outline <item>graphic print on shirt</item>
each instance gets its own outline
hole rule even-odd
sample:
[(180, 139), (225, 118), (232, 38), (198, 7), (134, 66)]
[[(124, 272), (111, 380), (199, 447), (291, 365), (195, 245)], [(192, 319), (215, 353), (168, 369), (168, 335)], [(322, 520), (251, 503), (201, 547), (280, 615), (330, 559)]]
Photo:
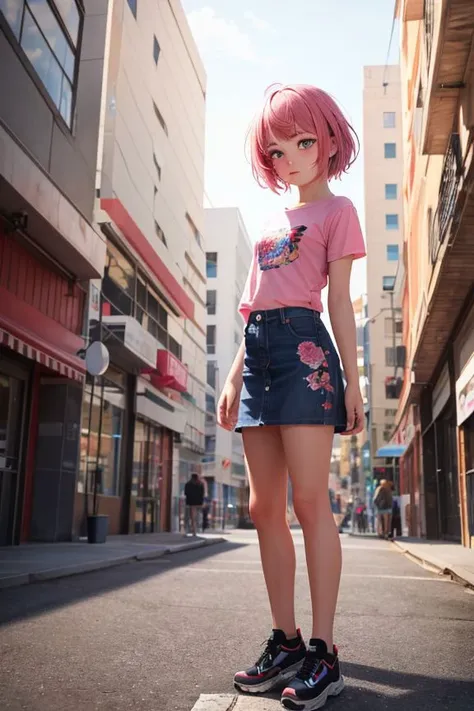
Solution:
[(303, 225), (299, 225), (289, 229), (285, 227), (267, 234), (262, 238), (258, 244), (258, 260), (259, 266), (262, 271), (279, 268), (290, 264), (299, 258), (299, 243), (307, 227)]

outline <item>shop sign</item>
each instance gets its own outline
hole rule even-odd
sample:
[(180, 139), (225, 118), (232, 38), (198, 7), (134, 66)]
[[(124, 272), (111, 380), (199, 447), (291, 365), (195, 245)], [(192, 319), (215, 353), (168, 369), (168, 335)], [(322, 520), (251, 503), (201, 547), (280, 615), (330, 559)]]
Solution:
[(473, 354), (461, 374), (456, 383), (457, 424), (460, 425), (474, 412), (474, 354)]
[(100, 279), (96, 280), (89, 280), (89, 315), (88, 313), (89, 320), (89, 326), (94, 322), (98, 322), (99, 320), (100, 299), (101, 285), (101, 280)]

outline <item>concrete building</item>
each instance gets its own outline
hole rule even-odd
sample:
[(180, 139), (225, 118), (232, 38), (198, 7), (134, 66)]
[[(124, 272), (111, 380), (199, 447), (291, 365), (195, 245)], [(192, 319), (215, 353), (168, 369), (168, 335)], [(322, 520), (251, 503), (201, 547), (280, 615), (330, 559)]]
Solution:
[(202, 238), (204, 218), (203, 201), (205, 90), (205, 73), (179, 0), (158, 3), (151, 0), (102, 1), (94, 4), (95, 13), (103, 9), (102, 24), (106, 27), (107, 37), (97, 181), (96, 222), (108, 246), (104, 280), (92, 286), (90, 302), (91, 337), (100, 336), (110, 350), (111, 364), (100, 382), (87, 381), (83, 406), (81, 465), (77, 488), (75, 531), (83, 530), (92, 473), (97, 465), (103, 469), (98, 512), (108, 514), (110, 533), (143, 532), (172, 529), (178, 525), (178, 502), (181, 489), (192, 471), (199, 471), (204, 448), (206, 365), (205, 338), (205, 252)]
[(403, 301), (403, 342), (408, 352), (394, 440), (403, 450), (400, 467), (404, 530), (411, 535), (462, 542), (466, 546), (474, 546), (474, 156), (474, 56), (472, 50), (474, 35), (474, 5), (471, 0), (399, 0), (396, 10), (400, 23), (402, 93), (404, 115), (405, 172), (403, 187), (405, 221), (404, 266), (399, 285)]
[(210, 388), (208, 399), (209, 416), (206, 431), (206, 449), (204, 473), (208, 484), (209, 496), (225, 508), (232, 506), (231, 512), (235, 515), (239, 500), (239, 491), (245, 487), (246, 480), (241, 435), (226, 431), (216, 426), (214, 414), (216, 401), (243, 338), (244, 323), (237, 310), (250, 265), (253, 251), (239, 208), (214, 208), (205, 210), (206, 220), (207, 288), (207, 381)]
[(102, 2), (34, 3), (0, 1), (0, 487), (0, 547), (29, 540), (56, 541), (72, 538), (75, 487), (78, 467), (81, 406), (85, 376), (84, 361), (76, 354), (82, 349), (89, 279), (102, 277), (106, 251), (106, 238), (93, 229), (93, 217), (97, 153), (106, 32)]
[(368, 379), (370, 384), (369, 397), (369, 431), (372, 467), (385, 466), (386, 462), (380, 451), (389, 441), (393, 432), (398, 399), (400, 393), (403, 356), (401, 345), (401, 323), (399, 307), (395, 297), (395, 280), (399, 266), (403, 241), (403, 151), (400, 71), (398, 66), (370, 66), (364, 68), (364, 90), (363, 109), (365, 213), (365, 229), (367, 244), (367, 304), (369, 351)]

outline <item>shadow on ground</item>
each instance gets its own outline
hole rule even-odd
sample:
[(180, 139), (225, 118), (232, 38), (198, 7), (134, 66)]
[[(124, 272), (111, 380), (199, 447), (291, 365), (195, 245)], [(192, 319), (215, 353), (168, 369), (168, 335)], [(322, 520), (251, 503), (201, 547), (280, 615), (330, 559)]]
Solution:
[(246, 546), (245, 544), (227, 541), (214, 545), (176, 553), (159, 558), (139, 562), (135, 561), (127, 562), (116, 567), (81, 574), (0, 591), (0, 627), (15, 621), (31, 618), (76, 602), (139, 583), (190, 563), (203, 561), (216, 555), (230, 552)]

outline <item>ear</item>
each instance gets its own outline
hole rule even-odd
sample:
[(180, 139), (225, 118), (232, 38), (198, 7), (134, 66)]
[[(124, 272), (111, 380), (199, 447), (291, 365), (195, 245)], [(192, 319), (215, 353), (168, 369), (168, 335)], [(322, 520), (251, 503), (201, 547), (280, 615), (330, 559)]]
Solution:
[(330, 139), (330, 143), (329, 156), (330, 158), (334, 156), (337, 152), (337, 145), (334, 137), (331, 137)]

